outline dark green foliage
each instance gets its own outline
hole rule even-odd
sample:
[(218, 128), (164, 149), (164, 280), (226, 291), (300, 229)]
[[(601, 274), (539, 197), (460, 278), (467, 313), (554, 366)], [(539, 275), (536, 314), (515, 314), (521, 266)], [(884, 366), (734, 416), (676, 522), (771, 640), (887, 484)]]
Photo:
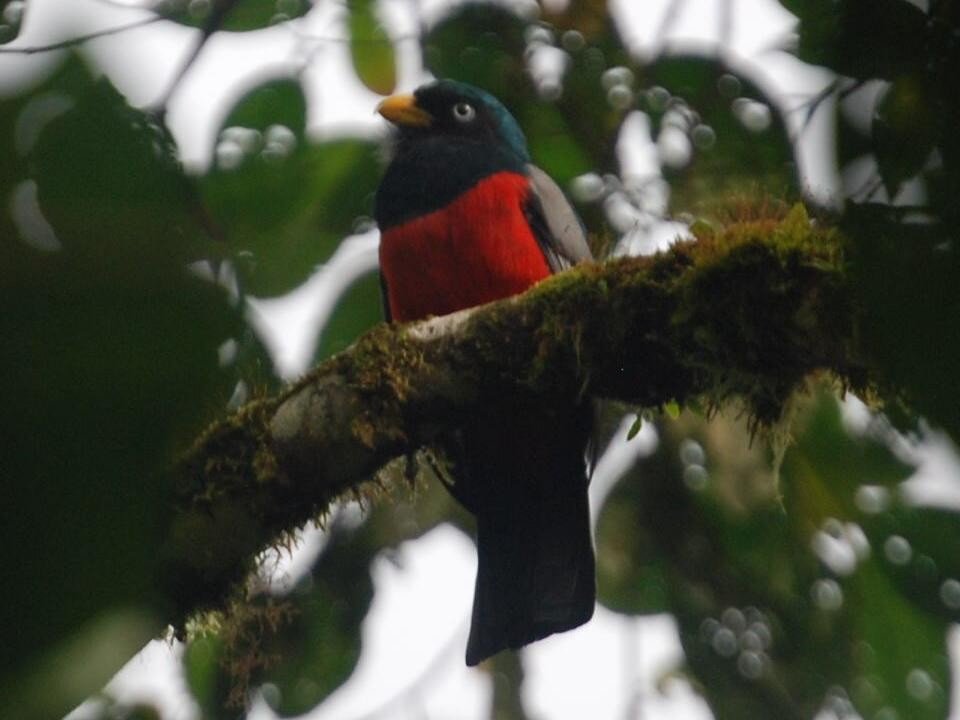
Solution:
[[(904, 717), (935, 718), (945, 717), (951, 684), (945, 648), (946, 614), (938, 589), (955, 565), (948, 546), (932, 547), (928, 532), (940, 529), (946, 539), (960, 531), (960, 515), (912, 507), (897, 499), (898, 483), (910, 475), (911, 467), (895, 457), (884, 444), (883, 434), (850, 439), (843, 430), (836, 407), (829, 401), (821, 401), (806, 421), (803, 433), (784, 459), (785, 504), (795, 495), (798, 506), (810, 508), (812, 525), (829, 534), (836, 532), (836, 521), (859, 524), (870, 544), (869, 557), (861, 557), (853, 574), (836, 578), (844, 595), (842, 620), (852, 628), (852, 666), (846, 669), (850, 678), (846, 687), (858, 710), (867, 717), (888, 705)], [(894, 498), (889, 508), (879, 510), (858, 493), (877, 493), (876, 488), (885, 488)], [(935, 524), (919, 534), (910, 530), (920, 517)], [(925, 681), (910, 682), (911, 673), (925, 673), (930, 684), (928, 693)], [(898, 576), (925, 581), (919, 585), (898, 582)], [(909, 557), (903, 550), (903, 542), (910, 548)], [(916, 602), (922, 593), (927, 602)]]
[(522, 56), (525, 45), (524, 38), (525, 23), (508, 10), (488, 4), (470, 3), (442, 20), (422, 41), (424, 56), (430, 70), (438, 77), (463, 81), (483, 89), (497, 97), (516, 115), (516, 106), (529, 96), (529, 89), (524, 76)]
[(875, 153), (881, 178), (890, 197), (894, 197), (904, 181), (913, 177), (922, 170), (934, 148), (940, 129), (932, 90), (923, 79), (915, 75), (901, 75), (895, 79), (883, 93), (876, 106), (871, 131)]
[[(18, 686), (21, 717), (60, 715), (108, 678), (125, 656), (86, 666), (89, 674), (77, 684), (53, 682), (63, 690), (39, 693), (20, 673), (43, 666), (80, 631), (130, 652), (159, 630), (165, 609), (158, 593), (160, 549), (168, 518), (166, 474), (171, 453), (200, 429), (225, 401), (236, 378), (218, 363), (217, 348), (239, 330), (239, 319), (221, 290), (186, 271), (200, 234), (187, 179), (180, 174), (169, 144), (148, 117), (129, 108), (106, 82), (92, 82), (74, 60), (47, 84), (51, 90), (8, 106), (14, 116), (60, 87), (71, 94), (63, 112), (44, 125), (25, 157), (4, 180), (26, 217), (7, 229), (0, 243), (4, 269), (0, 283), (0, 330), (6, 349), (0, 357), (0, 391), (4, 399), (3, 434), (5, 505), (12, 510), (3, 521), (3, 564), (18, 580), (8, 584), (2, 611), (2, 625), (9, 629), (0, 658), (0, 689), (5, 697)], [(31, 182), (37, 193), (17, 194)], [(51, 234), (39, 227), (49, 221)]]
[(889, 80), (924, 69), (922, 49), (927, 31), (927, 17), (916, 5), (903, 0), (781, 0), (781, 4), (800, 19), (798, 56), (807, 62), (832, 68), (839, 74), (860, 79), (877, 77)]
[[(852, 242), (851, 267), (859, 284), (866, 316), (865, 335), (877, 371), (898, 387), (906, 401), (951, 431), (954, 438), (960, 437), (960, 393), (952, 375), (960, 352), (955, 327), (960, 301), (960, 288), (954, 280), (960, 265), (957, 229), (960, 217), (960, 95), (956, 91), (956, 79), (960, 73), (960, 12), (955, 2), (932, 2), (927, 12), (904, 0), (865, 1), (783, 0), (783, 4), (801, 18), (799, 56), (861, 82), (878, 78), (889, 82), (871, 107), (854, 94), (847, 102), (873, 118), (868, 138), (853, 130), (839, 112), (838, 155), (844, 164), (860, 159), (874, 160), (879, 175), (856, 178), (853, 186), (846, 188), (857, 204), (849, 204), (841, 222)], [(908, 181), (922, 184), (921, 199), (916, 207), (895, 209), (882, 202), (881, 189), (893, 199)]]
[[(220, 623), (201, 629), (187, 647), (185, 665), (189, 686), (209, 718), (231, 718), (243, 713), (244, 691), (268, 682), (270, 689), (264, 698), (281, 717), (302, 714), (318, 704), (349, 677), (361, 653), (360, 628), (374, 596), (369, 567), (379, 553), (428, 532), (442, 522), (461, 524), (464, 513), (435, 481), (421, 487), (415, 500), (402, 494), (379, 498), (361, 527), (351, 527), (353, 521), (333, 519), (326, 529), (323, 547), (310, 572), (285, 593), (263, 593), (230, 608)], [(393, 465), (385, 472), (389, 475), (401, 472), (402, 464)]]
[(376, 3), (371, 0), (350, 0), (347, 4), (349, 11), (350, 47), (354, 68), (361, 80), (374, 92), (385, 95), (392, 92), (396, 83), (396, 68), (393, 48), (390, 39), (375, 13)]
[(318, 341), (314, 357), (315, 362), (319, 362), (345, 349), (360, 335), (384, 319), (381, 307), (381, 291), (378, 273), (373, 272), (360, 277), (345, 289), (335, 310), (324, 326), (323, 331)]
[(165, 128), (154, 117), (127, 107), (121, 95), (103, 79), (84, 87), (72, 87), (68, 102), (70, 110), (49, 120), (30, 155), (31, 170), (38, 187), (38, 202), (65, 249), (76, 252), (95, 263), (104, 262), (104, 271), (113, 271), (108, 262), (116, 262), (102, 247), (107, 243), (131, 266), (155, 262), (169, 265), (199, 257), (203, 236), (201, 203), (191, 182), (184, 176), (175, 155), (175, 147)]
[(13, 40), (17, 37), (25, 20), (28, 7), (26, 0), (0, 0), (0, 45)]
[(265, 699), (283, 717), (303, 714), (315, 706), (349, 677), (360, 655), (360, 626), (374, 594), (368, 568), (376, 549), (369, 546), (368, 532), (333, 523), (324, 546), (310, 573), (283, 595), (263, 593), (234, 606), (217, 629), (202, 630), (188, 645), (185, 664), (189, 685), (208, 718), (230, 718), (242, 713), (248, 692), (267, 682), (271, 688)]
[[(195, 179), (184, 174), (160, 117), (131, 108), (114, 88), (71, 57), (49, 79), (0, 103), (0, 393), (4, 520), (0, 561), (9, 575), (0, 612), (0, 707), (14, 718), (56, 718), (99, 687), (138, 647), (204, 598), (180, 597), (163, 564), (169, 538), (171, 462), (228, 403), (279, 385), (266, 352), (237, 308), (247, 295), (276, 296), (296, 288), (368, 218), (382, 167), (375, 142), (347, 137), (316, 142), (306, 134), (307, 101), (298, 76), (260, 78), (236, 101), (219, 131), (212, 166)], [(891, 433), (848, 434), (833, 400), (823, 396), (799, 413), (774, 486), (768, 446), (786, 447), (721, 416), (660, 418), (657, 452), (638, 461), (606, 500), (598, 532), (600, 596), (607, 608), (630, 615), (672, 612), (679, 624), (688, 672), (718, 718), (812, 718), (821, 708), (854, 709), (865, 718), (942, 718), (952, 689), (944, 639), (948, 624), (960, 621), (960, 521), (952, 511), (906, 504), (901, 494), (912, 467), (890, 451)], [(799, 18), (797, 56), (838, 73), (838, 83), (800, 112), (834, 111), (833, 100), (871, 120), (859, 128), (836, 112), (839, 170), (856, 161), (877, 173), (851, 179), (846, 205), (814, 223), (839, 226), (849, 241), (834, 271), (853, 281), (864, 364), (876, 382), (873, 394), (903, 429), (916, 429), (920, 415), (959, 439), (960, 283), (960, 3), (932, 0), (929, 12), (906, 0), (781, 0)], [(631, 110), (646, 112), (655, 142), (675, 120), (692, 151), (688, 162), (661, 162), (673, 210), (694, 213), (697, 237), (713, 236), (709, 221), (754, 219), (756, 187), (789, 202), (799, 192), (793, 146), (777, 105), (755, 84), (714, 55), (635, 58), (626, 50), (601, 1), (573, 0), (567, 10), (532, 22), (491, 4), (467, 4), (446, 15), (421, 38), (425, 67), (437, 76), (467, 81), (496, 94), (520, 121), (534, 160), (565, 187), (582, 173), (619, 174), (614, 148), (622, 121)], [(468, 523), (435, 483), (414, 497), (379, 497), (365, 525), (349, 530), (335, 523), (313, 569), (289, 592), (240, 593), (219, 618), (197, 617), (184, 662), (190, 688), (208, 718), (241, 716), (246, 692), (267, 684), (266, 698), (282, 716), (307, 712), (347, 679), (360, 658), (360, 626), (374, 596), (368, 568), (376, 554), (443, 522)], [(790, 358), (765, 356), (764, 349), (792, 346), (751, 293), (753, 277), (806, 272), (785, 262), (775, 266), (745, 262), (735, 285), (705, 270), (685, 320), (728, 330), (700, 341), (731, 358), (747, 347), (756, 368), (790, 366)], [(394, 91), (398, 61), (372, 0), (342, 2), (347, 46), (359, 80), (378, 95)], [(215, 0), (166, 5), (170, 19), (208, 31), (251, 31), (306, 14), (309, 0)], [(346, 285), (316, 344), (316, 361), (340, 351), (381, 317), (378, 279), (370, 273)], [(526, 62), (538, 43), (565, 48), (568, 63), (559, 88), (536, 84)], [(729, 374), (730, 393), (750, 398), (755, 416), (764, 397), (774, 427), (800, 367), (784, 387), (751, 389), (749, 373)], [(0, 0), (0, 44), (16, 38), (32, 4)], [(605, 236), (608, 186), (578, 207), (593, 235)], [(837, 570), (812, 543), (861, 542), (853, 567)], [(204, 552), (234, 553), (258, 528), (232, 527)], [(155, 718), (156, 709), (104, 701), (103, 718)], [(885, 200), (920, 182), (917, 206), (893, 209)], [(230, 276), (236, 274), (239, 300), (200, 275)], [(261, 516), (280, 528), (286, 508), (264, 508)], [(873, 79), (886, 83), (877, 95), (851, 92)], [(402, 467), (390, 466), (384, 484), (403, 486)], [(754, 197), (725, 214), (716, 210), (745, 193)], [(251, 565), (246, 555), (230, 566), (237, 573)]]
[(960, 337), (955, 329), (960, 306), (960, 294), (956, 281), (960, 267), (956, 235), (942, 220), (929, 223), (906, 223), (901, 212), (882, 205), (871, 204), (851, 207), (845, 219), (855, 244), (852, 266), (861, 289), (866, 312), (865, 339), (869, 344), (875, 361), (892, 382), (907, 391), (909, 401), (949, 430), (954, 438), (960, 437), (960, 392), (954, 379), (957, 359), (960, 355)]
[(307, 278), (317, 265), (330, 256), (342, 238), (349, 234), (359, 216), (369, 215), (380, 169), (375, 146), (367, 141), (345, 139), (313, 144), (304, 134), (306, 105), (298, 80), (282, 79), (260, 84), (240, 99), (221, 127), (214, 169), (201, 180), (202, 194), (215, 224), (237, 262), (246, 291), (254, 295), (274, 295), (287, 292)]
[(158, 3), (158, 9), (167, 17), (179, 23), (208, 30), (247, 31), (257, 30), (305, 15), (311, 8), (314, 0), (209, 0), (199, 3), (186, 0), (169, 0), (166, 4)]
[[(685, 414), (678, 423), (660, 425), (661, 443), (653, 457), (642, 459), (611, 495), (604, 508), (598, 533), (601, 601), (612, 609), (629, 613), (672, 612), (678, 620), (689, 668), (703, 685), (716, 717), (812, 717), (823, 703), (849, 699), (865, 718), (888, 706), (902, 717), (943, 718), (951, 680), (947, 665), (945, 635), (951, 612), (940, 599), (940, 584), (955, 575), (954, 547), (932, 539), (957, 537), (960, 519), (955, 513), (911, 507), (895, 500), (887, 507), (869, 504), (867, 497), (896, 497), (897, 486), (913, 469), (896, 458), (877, 435), (849, 436), (841, 425), (839, 409), (831, 396), (823, 395), (796, 419), (796, 444), (786, 452), (780, 471), (780, 500), (762, 452), (748, 450), (749, 437), (741, 424), (719, 417), (709, 424)], [(860, 547), (853, 565), (829, 565), (810, 549), (832, 542)], [(908, 543), (913, 552), (905, 561), (886, 545), (893, 536)]]

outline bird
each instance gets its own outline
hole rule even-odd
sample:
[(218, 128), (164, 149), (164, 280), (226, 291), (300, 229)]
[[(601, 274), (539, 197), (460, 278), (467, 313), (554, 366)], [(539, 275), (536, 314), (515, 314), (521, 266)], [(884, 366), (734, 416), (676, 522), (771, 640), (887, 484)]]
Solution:
[[(375, 195), (374, 216), (381, 233), (379, 257), (386, 320), (404, 322), (446, 314), (520, 293), (551, 274), (592, 258), (583, 224), (556, 183), (531, 161), (523, 131), (505, 106), (490, 93), (463, 82), (442, 78), (421, 86), (411, 94), (391, 95), (376, 110), (394, 126), (392, 156)], [(475, 517), (478, 564), (465, 662), (472, 667), (504, 649), (517, 649), (552, 634), (578, 627), (592, 618), (596, 597), (595, 560), (589, 521), (587, 448), (591, 437), (592, 411), (585, 402), (549, 404), (517, 392), (507, 397), (488, 397), (458, 430), (440, 440), (452, 467), (448, 490)]]

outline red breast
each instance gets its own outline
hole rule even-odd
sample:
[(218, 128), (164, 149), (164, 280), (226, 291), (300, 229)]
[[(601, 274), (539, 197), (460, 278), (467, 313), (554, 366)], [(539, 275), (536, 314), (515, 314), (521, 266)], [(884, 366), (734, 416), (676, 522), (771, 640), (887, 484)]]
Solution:
[(530, 227), (524, 209), (530, 190), (529, 179), (522, 174), (506, 171), (490, 175), (440, 209), (387, 229), (381, 237), (380, 264), (388, 290), (388, 301), (394, 320), (408, 321), (451, 312), (522, 292), (551, 273), (550, 269)]

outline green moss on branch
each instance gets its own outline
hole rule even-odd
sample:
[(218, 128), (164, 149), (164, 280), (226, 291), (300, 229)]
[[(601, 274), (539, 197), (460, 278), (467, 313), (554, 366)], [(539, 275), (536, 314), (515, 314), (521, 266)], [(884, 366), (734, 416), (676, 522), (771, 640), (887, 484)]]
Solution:
[(359, 485), (391, 458), (415, 450), (474, 410), (487, 396), (524, 391), (547, 403), (568, 403), (587, 394), (648, 406), (695, 399), (710, 406), (741, 398), (759, 426), (777, 422), (790, 395), (812, 372), (829, 371), (854, 388), (864, 388), (869, 379), (857, 345), (858, 312), (848, 291), (842, 239), (836, 231), (811, 223), (800, 205), (784, 216), (737, 222), (723, 229), (695, 228), (696, 238), (655, 256), (583, 265), (548, 279), (523, 295), (483, 307), (404, 326), (380, 326), (274, 398), (259, 400), (209, 429), (178, 465), (178, 508), (169, 543), (170, 589), (175, 621), (196, 608), (221, 605), (231, 588), (245, 577), (258, 550), (323, 512), (338, 495)]

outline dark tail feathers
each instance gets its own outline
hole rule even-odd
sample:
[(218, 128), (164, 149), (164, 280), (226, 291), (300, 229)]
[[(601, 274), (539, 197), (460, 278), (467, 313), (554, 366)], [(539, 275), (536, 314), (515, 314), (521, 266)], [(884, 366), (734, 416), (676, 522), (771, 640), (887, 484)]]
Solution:
[(467, 467), (459, 472), (454, 494), (477, 518), (478, 571), (466, 661), (471, 666), (506, 648), (515, 649), (552, 634), (577, 627), (592, 617), (595, 601), (595, 563), (589, 523), (588, 484), (584, 453), (590, 432), (591, 411), (587, 408), (567, 409), (563, 415), (527, 408), (496, 408), (471, 422), (463, 437), (462, 457)]

